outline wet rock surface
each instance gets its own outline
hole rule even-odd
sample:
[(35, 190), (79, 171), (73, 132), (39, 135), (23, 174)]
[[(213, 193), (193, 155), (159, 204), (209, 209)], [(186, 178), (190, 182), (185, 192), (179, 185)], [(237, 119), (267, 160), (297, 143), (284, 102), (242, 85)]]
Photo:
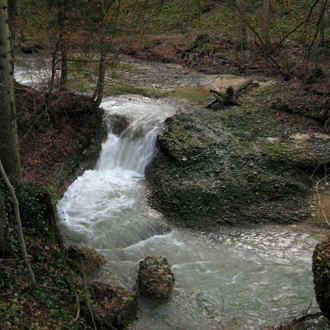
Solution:
[(271, 84), (254, 91), (243, 97), (242, 105), (231, 107), (220, 112), (193, 107), (166, 120), (166, 128), (158, 139), (159, 154), (154, 159), (146, 171), (146, 176), (152, 193), (149, 197), (152, 205), (171, 218), (186, 225), (203, 226), (207, 224), (265, 223), (270, 221), (280, 223), (288, 223), (303, 219), (310, 215), (309, 202), (313, 181), (311, 177), (330, 162), (330, 144), (329, 135), (322, 132), (322, 127), (315, 121), (298, 121), (289, 116), (284, 117), (264, 102), (271, 93)]
[(149, 256), (139, 263), (138, 280), (138, 286), (140, 294), (143, 296), (151, 298), (161, 302), (167, 301), (171, 296), (173, 289), (175, 280), (169, 264), (166, 258), (164, 257)]

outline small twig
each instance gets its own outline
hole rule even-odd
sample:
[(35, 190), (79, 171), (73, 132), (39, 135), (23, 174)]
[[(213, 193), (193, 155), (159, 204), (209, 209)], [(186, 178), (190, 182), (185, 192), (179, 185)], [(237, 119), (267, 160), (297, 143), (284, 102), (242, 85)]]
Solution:
[(77, 311), (76, 316), (73, 321), (76, 322), (77, 322), (80, 317), (80, 301), (79, 294), (76, 293), (76, 299)]
[(93, 325), (95, 330), (97, 330), (97, 328), (93, 311), (91, 304), (91, 300), (90, 298), (89, 291), (88, 287), (86, 274), (85, 272), (85, 268), (83, 267), (81, 267), (83, 276), (83, 281), (87, 295), (86, 300), (87, 298), (87, 307), (91, 316)]

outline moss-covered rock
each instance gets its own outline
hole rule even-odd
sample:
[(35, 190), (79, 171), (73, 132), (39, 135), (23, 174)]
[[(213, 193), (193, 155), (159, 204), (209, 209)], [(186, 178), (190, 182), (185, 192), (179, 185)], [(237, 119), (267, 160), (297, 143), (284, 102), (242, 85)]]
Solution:
[(330, 320), (330, 236), (326, 241), (319, 243), (315, 248), (313, 255), (313, 267), (312, 265), (314, 279), (315, 291), (316, 298), (320, 308), (323, 314)]
[[(299, 123), (294, 125), (289, 121), (285, 122), (278, 118), (276, 112), (249, 104), (245, 106), (232, 107), (221, 112), (215, 112), (204, 109), (196, 109), (190, 112), (175, 115), (166, 121), (166, 128), (158, 138), (158, 154), (147, 168), (146, 175), (151, 191), (149, 197), (151, 204), (169, 217), (189, 225), (202, 225), (220, 223), (232, 224), (245, 222), (264, 223), (270, 221), (281, 223), (288, 223), (307, 217), (309, 213), (307, 200), (310, 196), (312, 183), (311, 174), (330, 163), (330, 137), (320, 139), (320, 134), (316, 131), (308, 134), (308, 128)], [(299, 134), (308, 135), (310, 139), (299, 139)]]
[(68, 258), (69, 263), (73, 269), (79, 273), (83, 273), (87, 275), (91, 275), (101, 268), (101, 267), (105, 262), (105, 258), (95, 250), (91, 248), (77, 244), (73, 244), (66, 249), (66, 254)]
[(160, 302), (167, 301), (171, 296), (173, 289), (175, 280), (169, 264), (167, 259), (164, 257), (149, 256), (142, 260), (139, 264), (138, 278), (137, 285), (139, 289), (140, 294), (147, 297), (154, 299)]
[(49, 243), (63, 245), (62, 237), (57, 226), (57, 217), (51, 194), (46, 187), (38, 184), (22, 184), (16, 187), (16, 193), (19, 203), (22, 225), (30, 235), (46, 237), (49, 239)]
[(98, 329), (123, 329), (128, 326), (129, 323), (136, 319), (137, 309), (137, 296), (135, 291), (131, 291), (123, 288), (113, 287), (109, 285), (98, 282), (93, 282), (88, 285), (88, 294), (89, 296), (82, 305), (82, 314), (93, 326), (93, 319)]

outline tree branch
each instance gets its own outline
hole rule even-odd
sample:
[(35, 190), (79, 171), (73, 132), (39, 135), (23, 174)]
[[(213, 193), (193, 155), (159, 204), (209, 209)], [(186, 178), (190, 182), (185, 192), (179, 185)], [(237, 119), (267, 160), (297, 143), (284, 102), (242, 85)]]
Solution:
[(5, 171), (1, 159), (0, 161), (0, 172), (10, 192), (14, 205), (15, 218), (16, 220), (18, 234), (24, 260), (30, 274), (31, 280), (31, 282), (35, 287), (36, 283), (35, 276), (27, 253), (25, 241), (22, 226), (19, 208), (19, 204), (14, 188), (10, 182), (8, 177)]

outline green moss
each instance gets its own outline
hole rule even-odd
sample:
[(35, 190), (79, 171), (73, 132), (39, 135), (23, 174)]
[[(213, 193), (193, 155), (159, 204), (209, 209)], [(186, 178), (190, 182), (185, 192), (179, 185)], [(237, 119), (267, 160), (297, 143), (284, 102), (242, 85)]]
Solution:
[[(158, 137), (158, 146), (161, 153), (155, 158), (147, 169), (146, 176), (152, 191), (150, 198), (151, 204), (170, 217), (189, 223), (213, 222), (226, 223), (277, 221), (281, 223), (294, 221), (302, 218), (309, 214), (308, 208), (304, 204), (310, 193), (312, 184), (308, 171), (312, 170), (313, 156), (304, 152), (286, 137), (299, 128), (282, 127), (273, 112), (251, 107), (241, 106), (218, 112), (203, 109), (177, 115), (167, 120), (167, 129)], [(280, 134), (284, 142), (267, 142), (266, 138)]]
[(187, 99), (193, 102), (203, 104), (207, 104), (207, 101), (211, 99), (210, 98), (211, 95), (208, 88), (178, 88), (168, 94), (169, 97), (182, 98)]
[(131, 85), (126, 83), (121, 82), (123, 83), (118, 82), (105, 87), (105, 95), (109, 95), (113, 96), (125, 94), (136, 94), (148, 97), (157, 98), (165, 97), (169, 94), (167, 92), (163, 92), (155, 89), (142, 88)]
[(54, 209), (52, 198), (47, 188), (41, 185), (31, 184), (22, 184), (16, 187), (16, 192), (19, 203), (22, 225), (30, 235), (41, 236), (49, 239), (49, 244), (62, 244), (62, 239), (57, 226), (55, 207)]

